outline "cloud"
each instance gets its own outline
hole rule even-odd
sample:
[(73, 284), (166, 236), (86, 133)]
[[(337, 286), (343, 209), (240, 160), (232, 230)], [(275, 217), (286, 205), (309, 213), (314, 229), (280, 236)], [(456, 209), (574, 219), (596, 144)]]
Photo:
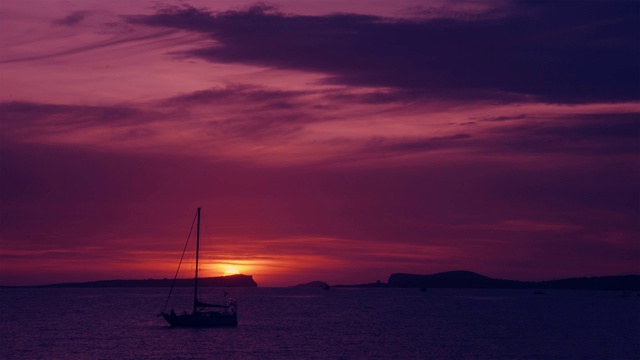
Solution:
[(607, 113), (583, 115), (576, 117), (577, 123), (570, 121), (554, 127), (539, 129), (538, 133), (542, 135), (558, 136), (570, 141), (578, 139), (584, 139), (588, 138), (595, 139), (633, 139), (640, 140), (640, 112), (638, 113), (608, 114)]
[(523, 120), (527, 118), (527, 114), (519, 114), (521, 115), (511, 116), (494, 116), (477, 119), (473, 119), (473, 120), (478, 121), (486, 121), (497, 122), (506, 121), (519, 120)]
[(231, 84), (226, 86), (197, 91), (186, 94), (182, 94), (159, 102), (166, 106), (208, 106), (233, 103), (251, 107), (252, 109), (257, 108), (267, 109), (272, 108), (277, 109), (281, 108), (288, 109), (295, 107), (303, 96), (310, 93), (309, 91), (291, 91), (265, 88), (259, 86), (243, 84)]
[[(2, 140), (8, 143), (31, 142), (45, 144), (57, 144), (89, 149), (100, 149), (125, 153), (132, 150), (157, 153), (197, 153), (208, 158), (233, 158), (251, 156), (251, 148), (275, 148), (284, 156), (288, 156), (287, 143), (308, 124), (320, 121), (311, 109), (314, 105), (307, 103), (309, 92), (272, 90), (254, 86), (232, 85), (224, 88), (217, 88), (179, 95), (159, 101), (106, 105), (69, 105), (26, 102), (10, 102), (0, 103), (3, 120), (0, 125)], [(263, 159), (270, 157), (268, 152), (255, 153)]]
[(439, 4), (436, 0), (428, 5), (417, 5), (408, 7), (405, 11), (409, 16), (432, 19), (450, 19), (476, 21), (475, 20), (508, 16), (509, 8), (506, 6), (508, 2), (499, 0), (487, 1), (475, 1), (464, 0), (460, 1), (445, 1)]
[(66, 49), (52, 49), (46, 53), (30, 56), (23, 56), (10, 58), (0, 61), (0, 63), (10, 63), (30, 61), (44, 60), (57, 57), (73, 55), (106, 48), (111, 48), (115, 46), (127, 44), (133, 42), (147, 42), (160, 39), (166, 42), (174, 42), (182, 40), (180, 39), (176, 40), (170, 35), (175, 35), (175, 31), (162, 31), (153, 33), (129, 36), (114, 36), (108, 39), (74, 46)]
[(580, 4), (572, 2), (550, 3), (508, 2), (508, 15), (475, 19), (436, 18), (420, 19), (400, 19), (352, 14), (333, 14), (322, 16), (302, 16), (282, 13), (267, 5), (257, 5), (243, 11), (213, 12), (188, 6), (164, 8), (153, 15), (130, 16), (125, 18), (130, 23), (191, 31), (208, 35), (216, 41), (216, 45), (183, 52), (187, 56), (202, 58), (214, 62), (252, 64), (277, 68), (327, 73), (327, 82), (359, 86), (386, 87), (414, 92), (422, 95), (463, 99), (481, 96), (510, 101), (518, 97), (523, 100), (532, 98), (555, 103), (611, 102), (636, 100), (640, 87), (637, 77), (639, 70), (637, 34), (638, 2), (615, 1)]
[(494, 138), (495, 142), (485, 144), (497, 152), (508, 151), (514, 151), (522, 153), (548, 153), (581, 154), (586, 156), (629, 155), (637, 155), (640, 150), (640, 124), (638, 120), (640, 113), (633, 113), (611, 114), (604, 113), (600, 114), (557, 116), (553, 119), (545, 121), (533, 121), (529, 123), (519, 123), (515, 125), (492, 130), (499, 137)]
[(485, 229), (505, 231), (530, 232), (572, 232), (580, 229), (580, 227), (570, 224), (539, 222), (528, 220), (504, 220), (497, 224), (471, 224), (467, 226), (473, 229)]
[(40, 136), (53, 137), (93, 128), (114, 128), (130, 126), (136, 124), (141, 124), (149, 120), (150, 116), (143, 111), (134, 107), (122, 105), (102, 106), (68, 105), (34, 103), (29, 102), (6, 102), (0, 104), (0, 111), (3, 115), (3, 121), (1, 125), (2, 137), (6, 140), (17, 141), (21, 139), (32, 139)]
[(369, 151), (378, 152), (383, 152), (397, 154), (401, 154), (431, 151), (440, 150), (450, 148), (459, 147), (459, 140), (465, 140), (471, 138), (471, 135), (467, 134), (456, 134), (450, 136), (425, 138), (421, 139), (392, 140), (380, 139), (375, 139), (369, 142), (368, 147)]
[(61, 19), (54, 20), (53, 23), (57, 25), (74, 26), (79, 24), (84, 21), (84, 20), (90, 12), (86, 11), (76, 11)]
[(287, 137), (301, 130), (304, 125), (317, 120), (305, 98), (316, 94), (310, 91), (298, 91), (271, 89), (258, 86), (239, 84), (233, 84), (227, 86), (198, 91), (169, 98), (158, 102), (163, 107), (174, 113), (177, 109), (183, 109), (197, 116), (205, 117), (205, 132), (214, 138), (223, 138), (227, 140), (239, 138), (262, 140)]

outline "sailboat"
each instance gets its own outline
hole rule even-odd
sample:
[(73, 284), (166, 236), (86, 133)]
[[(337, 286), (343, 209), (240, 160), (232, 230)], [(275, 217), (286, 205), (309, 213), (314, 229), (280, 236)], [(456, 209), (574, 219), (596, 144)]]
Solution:
[[(191, 312), (184, 311), (180, 314), (176, 314), (172, 308), (168, 313), (165, 311), (170, 297), (173, 290), (179, 269), (180, 265), (179, 263), (169, 295), (165, 303), (165, 307), (159, 315), (163, 317), (171, 326), (186, 327), (206, 327), (237, 326), (237, 302), (231, 301), (224, 292), (224, 304), (213, 304), (202, 302), (198, 300), (198, 272), (199, 258), (200, 236), (200, 226), (201, 208), (197, 208), (196, 255), (194, 283), (194, 293), (193, 308)], [(183, 261), (181, 257), (180, 263)]]

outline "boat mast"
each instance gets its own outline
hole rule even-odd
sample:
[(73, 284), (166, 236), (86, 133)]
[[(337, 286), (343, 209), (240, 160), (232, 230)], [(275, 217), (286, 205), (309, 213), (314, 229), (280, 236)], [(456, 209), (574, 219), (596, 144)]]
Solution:
[(198, 276), (199, 258), (199, 254), (200, 232), (200, 220), (201, 208), (197, 208), (197, 221), (196, 244), (196, 262), (195, 275), (194, 298), (194, 306), (193, 311), (194, 315), (197, 311), (197, 309), (198, 297), (197, 299), (198, 291)]

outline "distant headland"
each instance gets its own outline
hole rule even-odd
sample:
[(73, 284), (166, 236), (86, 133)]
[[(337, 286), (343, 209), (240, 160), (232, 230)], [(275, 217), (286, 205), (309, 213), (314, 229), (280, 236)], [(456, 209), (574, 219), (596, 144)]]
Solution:
[(586, 290), (615, 290), (640, 291), (640, 275), (631, 275), (571, 278), (545, 281), (524, 281), (496, 279), (468, 271), (450, 271), (428, 275), (397, 273), (392, 274), (386, 284), (381, 282), (355, 285), (335, 285), (335, 287), (377, 287), (400, 288), (483, 288), (506, 289), (563, 289)]
[[(163, 279), (126, 280), (109, 280), (85, 282), (61, 283), (33, 286), (24, 286), (27, 287), (50, 288), (93, 288), (116, 287), (133, 287), (138, 288), (149, 287), (171, 287), (173, 279)], [(227, 276), (198, 278), (199, 285), (203, 287), (256, 287), (258, 286), (251, 275), (236, 274)], [(193, 287), (194, 283), (194, 278), (189, 279), (175, 279), (175, 287)], [(19, 286), (3, 286), (6, 287), (21, 287)]]

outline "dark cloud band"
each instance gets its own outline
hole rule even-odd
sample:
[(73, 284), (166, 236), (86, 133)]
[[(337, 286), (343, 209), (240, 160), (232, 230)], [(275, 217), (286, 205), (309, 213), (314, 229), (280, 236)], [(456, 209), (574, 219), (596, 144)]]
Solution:
[(216, 62), (258, 64), (276, 68), (325, 72), (328, 76), (327, 81), (350, 85), (390, 87), (425, 95), (464, 99), (482, 97), (510, 100), (515, 96), (521, 99), (530, 98), (553, 103), (611, 102), (636, 100), (640, 91), (639, 78), (639, 46), (636, 38), (640, 28), (637, 18), (640, 4), (634, 1), (597, 2), (514, 2), (507, 6), (500, 16), (469, 18), (394, 19), (352, 14), (334, 14), (323, 16), (303, 16), (283, 14), (268, 6), (254, 6), (244, 11), (212, 12), (187, 6), (165, 8), (154, 15), (126, 17), (128, 22), (152, 26), (179, 29), (208, 34), (218, 42), (216, 46), (192, 50), (186, 54)]

